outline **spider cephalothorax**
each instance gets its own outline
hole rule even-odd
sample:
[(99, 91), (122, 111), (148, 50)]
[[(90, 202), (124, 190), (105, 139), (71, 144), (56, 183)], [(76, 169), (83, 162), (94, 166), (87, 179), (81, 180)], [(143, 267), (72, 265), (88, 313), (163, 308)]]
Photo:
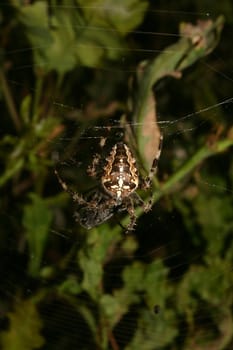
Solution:
[[(151, 199), (146, 204), (136, 192), (138, 188), (145, 190), (149, 189), (151, 185), (151, 181), (157, 168), (158, 161), (161, 151), (162, 137), (160, 137), (159, 147), (148, 176), (144, 179), (140, 179), (135, 157), (128, 146), (122, 142), (116, 143), (112, 148), (109, 154), (105, 159), (105, 165), (101, 168), (100, 183), (100, 187), (85, 198), (70, 189), (64, 181), (60, 177), (56, 169), (55, 172), (63, 189), (71, 195), (74, 201), (78, 203), (78, 208), (74, 215), (77, 221), (86, 229), (90, 229), (101, 224), (113, 216), (117, 212), (127, 211), (130, 217), (130, 222), (126, 229), (126, 233), (133, 230), (137, 219), (134, 208), (135, 205), (141, 205), (146, 213), (151, 207)], [(96, 177), (99, 172), (97, 169), (100, 166), (101, 156), (97, 153), (93, 158), (92, 165), (88, 167), (87, 171), (89, 176)]]

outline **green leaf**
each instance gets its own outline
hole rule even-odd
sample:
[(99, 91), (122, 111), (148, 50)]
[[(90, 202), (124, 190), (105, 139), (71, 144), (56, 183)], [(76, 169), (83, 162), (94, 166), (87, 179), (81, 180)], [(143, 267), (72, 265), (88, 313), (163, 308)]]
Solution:
[(37, 311), (35, 303), (31, 300), (27, 300), (19, 302), (19, 300), (17, 300), (14, 311), (8, 314), (9, 320), (9, 329), (1, 334), (0, 338), (2, 345), (2, 350), (28, 350), (37, 349), (41, 347), (44, 343), (44, 339), (41, 335), (42, 325), (38, 311)]
[[(20, 7), (20, 14), (19, 19), (27, 27), (26, 34), (32, 46), (35, 62), (36, 69), (40, 68), (47, 72), (54, 69), (61, 74), (68, 72), (80, 64), (87, 66), (96, 66), (104, 59), (115, 59), (119, 57), (126, 48), (121, 37), (125, 35), (142, 21), (148, 4), (147, 1), (129, 0), (120, 4), (110, 0), (107, 3), (99, 0), (90, 2), (86, 7), (86, 1), (83, 5), (82, 14), (78, 7), (74, 8), (62, 8), (57, 7), (53, 9), (51, 19), (48, 15), (48, 6), (46, 2), (42, 1), (38, 1), (30, 5)], [(82, 0), (78, 3), (82, 6)]]
[(118, 298), (109, 294), (105, 294), (101, 296), (100, 301), (101, 310), (104, 315), (104, 316), (108, 321), (109, 326), (112, 328), (116, 325), (119, 320), (128, 310), (128, 306), (125, 299), (124, 303)]
[(53, 26), (50, 26), (48, 14), (48, 5), (43, 1), (38, 1), (33, 4), (19, 8), (21, 12), (20, 20), (27, 28), (26, 34), (32, 46), (35, 62), (36, 69), (40, 68), (47, 72), (53, 69), (57, 70), (59, 73), (63, 73), (74, 68), (76, 61), (72, 50), (75, 40), (75, 33), (72, 27), (72, 23), (64, 10), (63, 14), (59, 12), (60, 16), (55, 17), (54, 20)]
[[(105, 262), (108, 257), (108, 251), (111, 254), (112, 251), (116, 245), (121, 239), (119, 232), (119, 228), (110, 229), (109, 225), (105, 224), (91, 230), (87, 237), (86, 247), (78, 252), (78, 263), (81, 268), (83, 272), (83, 276), (82, 287), (86, 291), (91, 295), (93, 299), (98, 299), (101, 291), (100, 285), (101, 286), (103, 274), (103, 267)], [(110, 254), (109, 259), (112, 256)]]
[(172, 343), (178, 334), (178, 330), (176, 324), (177, 320), (176, 320), (174, 312), (171, 310), (162, 310), (159, 315), (155, 315), (152, 311), (147, 309), (143, 309), (140, 313), (140, 317), (137, 324), (133, 338), (130, 343), (126, 346), (125, 350), (139, 350), (137, 349), (149, 350), (160, 349)]
[(64, 294), (62, 293), (66, 294), (77, 295), (81, 293), (82, 291), (82, 289), (80, 283), (78, 282), (76, 277), (72, 275), (73, 276), (68, 276), (68, 278), (64, 280), (62, 284), (58, 286), (58, 292)]
[(99, 262), (104, 263), (105, 260), (108, 254), (108, 250), (110, 250), (111, 251), (118, 242), (121, 241), (122, 237), (120, 233), (120, 228), (116, 226), (117, 227), (111, 228), (112, 227), (108, 224), (102, 224), (97, 228), (93, 229), (87, 238), (88, 250), (88, 255), (89, 255), (94, 259)]
[(202, 232), (205, 238), (208, 242), (208, 252), (214, 255), (221, 253), (225, 247), (225, 241), (228, 236), (232, 234), (233, 227), (232, 216), (232, 197), (222, 195), (221, 198), (216, 196), (209, 197), (208, 195), (200, 194), (193, 202), (194, 206), (197, 216), (197, 221), (202, 228)]
[(99, 289), (103, 274), (102, 264), (98, 261), (95, 260), (94, 257), (91, 258), (81, 251), (80, 253), (79, 251), (79, 262), (80, 266), (82, 269), (84, 274), (83, 279), (81, 284), (83, 289), (89, 293), (93, 299), (97, 299), (99, 296), (100, 291)]
[(167, 282), (167, 278), (168, 270), (163, 264), (161, 260), (158, 260), (151, 263), (146, 266), (145, 274), (143, 283), (145, 292), (145, 299), (147, 304), (149, 308), (153, 308), (154, 304), (158, 304), (162, 309), (166, 303), (166, 300), (171, 293), (171, 286), (169, 289)]
[(96, 30), (92, 27), (87, 27), (82, 33), (75, 47), (75, 53), (79, 61), (83, 64), (92, 67), (96, 66), (100, 62), (107, 57), (107, 58), (111, 60), (115, 60), (125, 51), (126, 47), (124, 41), (120, 38), (118, 34), (114, 32), (104, 31), (100, 31)]
[(22, 121), (23, 119), (25, 125), (28, 125), (30, 120), (30, 111), (32, 99), (32, 96), (29, 94), (25, 96), (21, 103), (20, 110), (20, 116), (22, 117)]
[(155, 128), (151, 128), (151, 132), (145, 125), (145, 123), (151, 125), (154, 116), (154, 123), (156, 123), (155, 104), (153, 100), (152, 88), (154, 84), (164, 77), (167, 76), (180, 77), (182, 71), (204, 56), (210, 53), (217, 45), (224, 21), (222, 15), (214, 22), (210, 20), (206, 21), (201, 21), (195, 26), (189, 24), (185, 24), (182, 30), (188, 32), (178, 42), (168, 47), (157, 57), (151, 61), (141, 63), (138, 68), (137, 77), (139, 88), (134, 100), (134, 108), (133, 115), (135, 125), (137, 125), (137, 131), (136, 136), (142, 163), (145, 167), (145, 169), (149, 169), (151, 165), (151, 160), (145, 157), (145, 153), (155, 138), (157, 132)]
[(131, 265), (126, 267), (123, 271), (123, 279), (125, 288), (130, 292), (134, 292), (143, 290), (144, 288), (143, 281), (144, 277), (145, 267), (143, 263), (136, 261)]
[(29, 254), (30, 258), (29, 263), (29, 272), (32, 276), (37, 277), (39, 273), (43, 256), (44, 251), (49, 232), (50, 225), (52, 220), (52, 213), (48, 208), (45, 201), (34, 193), (31, 193), (30, 196), (31, 203), (24, 207), (23, 224), (26, 230), (27, 239), (29, 247)]
[(25, 163), (23, 158), (20, 158), (14, 161), (9, 160), (9, 165), (8, 163), (4, 172), (0, 177), (0, 187), (4, 185), (5, 183), (22, 169)]
[(137, 250), (138, 246), (138, 242), (137, 242), (135, 237), (130, 235), (127, 235), (125, 239), (122, 241), (122, 245), (121, 246), (124, 252), (124, 253), (128, 255), (133, 253)]
[(82, 8), (85, 17), (87, 21), (93, 25), (96, 25), (96, 30), (100, 30), (102, 26), (106, 28), (102, 28), (106, 30), (108, 26), (110, 31), (114, 31), (114, 29), (122, 35), (126, 35), (130, 31), (132, 30), (141, 23), (144, 17), (146, 11), (148, 7), (148, 1), (138, 0), (121, 0), (117, 1), (113, 0), (88, 0), (88, 7), (86, 0), (77, 0), (77, 2)]
[(217, 257), (208, 259), (208, 266), (198, 266), (192, 265), (188, 272), (185, 275), (179, 286), (178, 291), (177, 304), (180, 311), (194, 314), (198, 304), (198, 300), (197, 295), (204, 301), (216, 307), (218, 306), (226, 308), (231, 305), (232, 301), (231, 292), (231, 288), (233, 281), (232, 273), (230, 275), (231, 268), (231, 264)]

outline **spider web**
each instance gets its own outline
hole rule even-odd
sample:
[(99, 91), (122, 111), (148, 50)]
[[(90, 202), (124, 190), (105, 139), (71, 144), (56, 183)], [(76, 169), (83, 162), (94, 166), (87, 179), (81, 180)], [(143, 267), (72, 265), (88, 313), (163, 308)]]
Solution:
[[(163, 277), (165, 265), (170, 292), (165, 304), (160, 305), (160, 300), (150, 307), (142, 300), (141, 312), (147, 314), (143, 319), (145, 323), (140, 325), (145, 341), (139, 336), (135, 346), (128, 347), (137, 329), (138, 309), (133, 303), (127, 312), (117, 324), (113, 332), (109, 332), (106, 349), (179, 349), (186, 349), (187, 337), (193, 338), (193, 344), (188, 338), (190, 349), (204, 349), (203, 344), (198, 344), (189, 326), (192, 322), (200, 325), (198, 340), (205, 344), (213, 337), (214, 330), (220, 335), (213, 340), (212, 349), (231, 349), (232, 342), (221, 343), (221, 338), (231, 337), (231, 316), (227, 313), (229, 301), (222, 299), (222, 315), (217, 304), (216, 311), (206, 295), (197, 296), (198, 306), (193, 320), (188, 324), (189, 311), (192, 306), (186, 305), (187, 314), (177, 312), (175, 318), (167, 323), (164, 320), (176, 303), (177, 298), (178, 309), (182, 310), (182, 298), (174, 292), (174, 286), (181, 281), (190, 269), (197, 269), (197, 274), (202, 273), (203, 256), (203, 251), (206, 245), (205, 237), (200, 234), (200, 226), (192, 228), (191, 214), (198, 215), (189, 205), (181, 207), (181, 202), (174, 200), (175, 188), (171, 195), (175, 204), (172, 204), (169, 194), (155, 204), (151, 212), (140, 217), (132, 240), (138, 246), (135, 252), (124, 250), (120, 244), (132, 238), (122, 235), (113, 253), (114, 259), (113, 263), (109, 263), (108, 258), (104, 267), (104, 278), (109, 294), (122, 287), (122, 272), (129, 263), (140, 262), (146, 265), (154, 262)], [(49, 296), (39, 308), (43, 321), (42, 335), (47, 339), (41, 349), (94, 349), (91, 339), (93, 336), (87, 323), (79, 312), (73, 308), (72, 299), (75, 295), (69, 295), (66, 299), (63, 293), (53, 296), (53, 289), (55, 285), (65, 288), (60, 279), (59, 272), (65, 264), (67, 275), (71, 281), (84, 272), (78, 270), (75, 258), (77, 251), (82, 251), (84, 236), (80, 233), (80, 227), (73, 221), (72, 212), (63, 212), (55, 210), (54, 226), (51, 227), (48, 252), (43, 263), (45, 267), (43, 274), (36, 282), (26, 281), (27, 269), (25, 261), (21, 261), (21, 253), (25, 251), (25, 237), (19, 245), (17, 236), (7, 238), (6, 251), (12, 251), (8, 247), (17, 245), (19, 252), (18, 261), (13, 253), (13, 261), (2, 255), (2, 267), (7, 260), (10, 275), (4, 279), (4, 288), (0, 288), (1, 294), (9, 303), (1, 306), (2, 328), (7, 330), (6, 312), (12, 309), (12, 305), (21, 303), (22, 294), (27, 298), (33, 297), (39, 288), (51, 289)], [(233, 96), (229, 93), (232, 89), (232, 67), (225, 67), (225, 53), (221, 46), (212, 53), (210, 58), (200, 60), (198, 64), (204, 76), (198, 77), (197, 94), (202, 81), (211, 77), (218, 88), (216, 92), (218, 102), (212, 97), (206, 99), (209, 103), (195, 106), (186, 92), (182, 92), (178, 104), (176, 91), (184, 89), (185, 84), (190, 84), (189, 79), (195, 79), (191, 72), (195, 67), (184, 73), (182, 79), (178, 80), (168, 78), (158, 83), (154, 89), (156, 98), (158, 124), (165, 140), (159, 164), (158, 176), (161, 182), (165, 180), (171, 170), (180, 167), (188, 159), (188, 155), (194, 154), (196, 145), (189, 144), (197, 137), (205, 143), (210, 136), (210, 120), (216, 125), (220, 124), (224, 115), (229, 127), (231, 126)], [(85, 152), (88, 148), (95, 153), (99, 145), (104, 136), (112, 145), (122, 136), (119, 127), (119, 115), (110, 118), (106, 116), (100, 123), (82, 127), (76, 118), (82, 110), (81, 101), (78, 107), (71, 102), (61, 103), (56, 95), (51, 94), (47, 99), (56, 109), (58, 117), (65, 120), (66, 132), (51, 140), (52, 156), (53, 163), (59, 161), (61, 170), (73, 187), (85, 192), (90, 186), (89, 182), (83, 183), (83, 177), (90, 160), (85, 157)], [(130, 48), (130, 53), (136, 56), (135, 61), (146, 60), (159, 53), (178, 36), (176, 29), (180, 21), (192, 21), (214, 17), (210, 8), (203, 8), (203, 12), (187, 11), (178, 9), (166, 10), (161, 4), (155, 9), (149, 8), (148, 15), (164, 19), (163, 28), (156, 29), (156, 25), (151, 24), (131, 32), (135, 37), (146, 38), (144, 48)], [(232, 184), (227, 176), (219, 171), (220, 177), (211, 177), (206, 170), (194, 176), (184, 177), (185, 186), (177, 188), (187, 194), (186, 198), (196, 198), (197, 184), (204, 191), (224, 197), (223, 204), (232, 196)], [(227, 267), (217, 265), (210, 275), (203, 280), (207, 286), (228, 283), (221, 279), (223, 271), (232, 274), (232, 260)], [(117, 68), (106, 66), (98, 67), (98, 71), (106, 72), (106, 77), (123, 74), (129, 69), (123, 64)], [(96, 306), (86, 292), (78, 295), (79, 303), (89, 307), (90, 313), (97, 314)], [(122, 218), (121, 214), (103, 226), (103, 236), (110, 229), (116, 227)], [(3, 211), (2, 216), (7, 217), (12, 226), (16, 228), (21, 225), (16, 217)], [(163, 342), (164, 333), (160, 333), (160, 327), (165, 323), (168, 335), (173, 341)], [(224, 164), (230, 158), (227, 153), (219, 162), (224, 171), (233, 166)], [(56, 191), (63, 192), (58, 186), (56, 177), (51, 172), (51, 182)], [(174, 20), (174, 32), (166, 33), (166, 23)], [(8, 83), (21, 89), (21, 82), (10, 77)], [(128, 125), (136, 130), (141, 124), (127, 120)], [(16, 67), (19, 72), (31, 69), (31, 65)], [(215, 326), (222, 322), (225, 326), (221, 333)], [(53, 262), (57, 271), (48, 278)], [(225, 249), (232, 244), (230, 238), (226, 236)], [(185, 220), (181, 214), (189, 210), (191, 211)], [(148, 339), (155, 340), (157, 336), (155, 345), (148, 345)], [(212, 135), (217, 139), (221, 129)], [(77, 169), (77, 180), (74, 176), (73, 168)], [(28, 89), (35, 91), (33, 83)], [(190, 234), (196, 230), (197, 237)], [(182, 285), (183, 291), (189, 286)], [(226, 37), (230, 35), (226, 27)], [(46, 193), (50, 193), (50, 189), (46, 187)], [(58, 258), (49, 254), (59, 254)], [(21, 275), (21, 286), (17, 285), (20, 279)], [(184, 95), (188, 99), (183, 103)], [(114, 110), (114, 103), (109, 108)], [(69, 263), (64, 262), (69, 256)], [(210, 168), (214, 166), (211, 159)], [(172, 161), (170, 166), (166, 160)], [(195, 217), (194, 226), (198, 222)], [(80, 153), (80, 143), (83, 149)], [(221, 294), (221, 288), (216, 293)], [(200, 220), (204, 220), (200, 213)], [(233, 288), (230, 281), (229, 288)]]

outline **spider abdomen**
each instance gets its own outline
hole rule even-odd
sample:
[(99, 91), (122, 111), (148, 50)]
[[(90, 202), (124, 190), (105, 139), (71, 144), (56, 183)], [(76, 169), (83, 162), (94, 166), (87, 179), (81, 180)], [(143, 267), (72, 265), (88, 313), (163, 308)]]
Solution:
[(109, 155), (106, 160), (107, 161), (102, 178), (102, 183), (103, 187), (107, 193), (118, 200), (119, 203), (124, 198), (129, 196), (137, 189), (139, 180), (138, 177), (138, 172), (136, 164), (136, 161), (127, 145), (123, 143), (116, 143), (113, 147)]

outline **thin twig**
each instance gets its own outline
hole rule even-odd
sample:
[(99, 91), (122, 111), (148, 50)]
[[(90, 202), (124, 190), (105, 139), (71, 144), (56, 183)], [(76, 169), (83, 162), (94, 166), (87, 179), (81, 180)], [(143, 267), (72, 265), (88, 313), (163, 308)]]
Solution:
[(225, 139), (216, 143), (212, 146), (206, 145), (199, 150), (173, 175), (162, 185), (158, 192), (155, 196), (154, 201), (155, 202), (161, 197), (165, 194), (170, 193), (176, 184), (177, 184), (183, 179), (191, 172), (202, 162), (209, 157), (217, 154), (227, 150), (230, 146), (233, 146), (233, 139)]
[(120, 350), (120, 349), (112, 332), (112, 331), (109, 330), (108, 334), (108, 338), (113, 350)]
[(16, 109), (15, 104), (6, 79), (5, 76), (5, 75), (2, 69), (0, 69), (0, 83), (5, 99), (9, 112), (9, 113), (17, 131), (20, 131), (21, 129), (21, 124), (19, 116)]

